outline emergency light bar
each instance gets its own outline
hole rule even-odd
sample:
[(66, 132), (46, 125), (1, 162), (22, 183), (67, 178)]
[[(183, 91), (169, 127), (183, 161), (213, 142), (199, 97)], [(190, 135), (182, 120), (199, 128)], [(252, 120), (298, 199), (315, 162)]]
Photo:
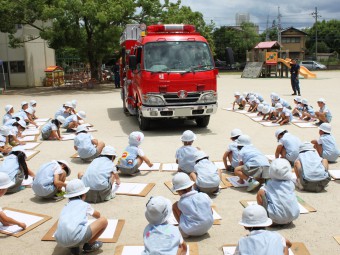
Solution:
[(170, 32), (195, 32), (195, 26), (193, 25), (175, 24), (170, 24), (166, 25), (152, 25), (147, 27), (147, 32), (150, 33)]

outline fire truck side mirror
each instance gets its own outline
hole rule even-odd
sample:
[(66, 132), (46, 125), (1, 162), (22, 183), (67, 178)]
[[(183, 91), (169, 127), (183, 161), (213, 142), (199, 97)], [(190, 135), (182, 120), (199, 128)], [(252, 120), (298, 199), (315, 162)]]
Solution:
[(137, 59), (135, 55), (130, 55), (129, 58), (129, 66), (130, 70), (136, 70), (137, 66)]

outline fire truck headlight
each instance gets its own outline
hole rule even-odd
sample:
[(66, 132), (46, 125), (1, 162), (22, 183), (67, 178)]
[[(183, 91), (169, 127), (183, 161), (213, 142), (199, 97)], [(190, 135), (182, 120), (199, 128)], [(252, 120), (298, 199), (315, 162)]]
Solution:
[(216, 92), (211, 92), (203, 94), (199, 100), (199, 103), (213, 103), (217, 101), (217, 96)]
[(144, 98), (144, 102), (142, 102), (146, 105), (155, 105), (153, 106), (165, 105), (163, 98), (159, 96), (151, 95), (146, 95)]

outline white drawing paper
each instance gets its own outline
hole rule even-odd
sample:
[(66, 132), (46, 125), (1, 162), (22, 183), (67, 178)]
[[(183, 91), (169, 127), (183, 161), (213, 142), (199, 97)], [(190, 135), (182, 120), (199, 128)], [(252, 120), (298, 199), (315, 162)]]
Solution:
[(249, 183), (245, 180), (244, 179), (244, 184), (241, 184), (238, 182), (239, 178), (238, 176), (229, 176), (231, 177), (227, 177), (227, 180), (235, 187), (247, 187)]
[(140, 183), (121, 183), (120, 185), (114, 184), (111, 190), (117, 194), (130, 194), (137, 195), (141, 193), (145, 188), (148, 184)]
[(162, 171), (177, 171), (178, 169), (178, 164), (176, 163), (163, 163), (162, 166)]
[(225, 166), (223, 162), (221, 161), (215, 161), (213, 162), (218, 169), (225, 169)]
[(153, 166), (151, 167), (149, 167), (144, 161), (141, 166), (140, 165), (139, 170), (144, 171), (159, 171), (160, 167), (160, 163), (153, 163)]
[[(3, 210), (3, 211), (6, 215), (7, 216), (16, 220), (20, 222), (24, 222), (26, 225), (26, 227), (28, 227), (38, 222), (44, 218), (42, 217), (41, 217), (33, 215), (20, 212), (13, 211), (9, 210)], [(17, 225), (7, 226), (3, 226), (1, 222), (0, 224), (0, 230), (10, 233), (16, 233), (22, 231), (23, 229)]]
[(63, 134), (61, 140), (64, 141), (70, 140), (74, 140), (74, 139), (76, 135), (74, 134)]

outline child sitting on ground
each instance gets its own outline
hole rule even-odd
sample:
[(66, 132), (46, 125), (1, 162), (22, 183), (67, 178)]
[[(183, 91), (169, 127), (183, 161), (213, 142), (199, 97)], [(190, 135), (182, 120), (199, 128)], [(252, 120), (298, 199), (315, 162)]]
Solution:
[(307, 142), (300, 144), (299, 151), (299, 155), (294, 164), (294, 170), (297, 177), (296, 186), (301, 190), (309, 191), (314, 192), (321, 192), (328, 184), (331, 179), (328, 170), (328, 163), (327, 159), (322, 159), (315, 150), (312, 143)]
[(211, 206), (212, 202), (208, 195), (204, 193), (199, 193), (195, 190), (191, 189), (194, 183), (187, 174), (183, 173), (177, 173), (172, 180), (173, 188), (180, 196), (180, 200), (174, 204), (172, 208), (174, 215), (176, 219), (179, 223), (179, 228), (183, 236), (183, 237), (196, 236), (200, 236), (206, 234), (213, 224), (213, 214)]
[(29, 106), (32, 110), (33, 111), (32, 115), (32, 119), (34, 120), (39, 118), (36, 116), (36, 108), (37, 104), (36, 100), (30, 100), (29, 105)]
[(42, 165), (38, 171), (33, 181), (32, 188), (35, 194), (39, 197), (48, 199), (52, 198), (53, 199), (58, 199), (62, 197), (58, 197), (62, 194), (62, 188), (66, 186), (66, 177), (71, 174), (71, 170), (67, 161), (63, 160), (53, 160), (49, 162)]
[(71, 102), (67, 102), (65, 103), (64, 103), (60, 109), (55, 113), (55, 117), (53, 118), (57, 119), (57, 117), (61, 115), (62, 116), (66, 119), (68, 117), (72, 114), (73, 108), (72, 109), (72, 104)]
[(293, 135), (286, 130), (282, 129), (278, 129), (275, 133), (275, 137), (277, 138), (278, 144), (278, 145), (275, 152), (275, 158), (284, 158), (286, 159), (293, 165), (298, 156), (299, 152), (299, 146), (301, 142), (299, 138)]
[(260, 185), (258, 180), (262, 181), (264, 179), (268, 179), (269, 177), (268, 173), (270, 164), (267, 158), (258, 150), (251, 144), (250, 136), (246, 135), (241, 135), (237, 140), (237, 145), (239, 152), (239, 166), (235, 168), (235, 175), (240, 178), (239, 183), (243, 184), (246, 179), (249, 183), (247, 191), (251, 191)]
[(1, 126), (0, 129), (0, 154), (5, 155), (7, 155), (12, 150), (12, 146), (9, 145), (9, 138), (10, 128), (7, 126)]
[[(80, 179), (73, 179), (67, 184), (65, 198), (69, 198), (69, 201), (62, 211), (59, 218), (57, 229), (55, 233), (55, 238), (58, 244), (69, 249), (72, 255), (76, 255), (80, 254), (80, 246), (82, 246), (82, 250), (86, 253), (93, 252), (100, 249), (102, 246), (102, 242), (96, 240), (105, 230), (108, 224), (107, 218), (101, 217), (99, 212), (93, 209), (88, 203), (84, 202), (87, 193), (90, 187), (86, 187)], [(89, 215), (97, 219), (92, 223), (87, 226), (88, 218)]]
[(297, 199), (295, 193), (295, 186), (292, 180), (291, 166), (288, 160), (279, 158), (274, 160), (271, 164), (269, 170), (269, 175), (270, 179), (266, 183), (257, 193), (257, 201), (259, 205), (263, 206), (266, 210), (270, 219), (276, 224), (288, 224), (299, 217), (300, 211)]
[(326, 100), (323, 98), (319, 98), (317, 102), (317, 103), (319, 107), (319, 111), (316, 111), (315, 114), (316, 118), (320, 121), (319, 122), (315, 124), (319, 125), (323, 123), (330, 123), (332, 119), (332, 115), (329, 109), (326, 105)]
[[(232, 140), (232, 143), (229, 144), (228, 147), (227, 151), (225, 152), (223, 156), (223, 160), (225, 168), (227, 171), (231, 171), (233, 172), (235, 168), (239, 165), (239, 161), (238, 158), (239, 152), (237, 148), (237, 143), (236, 141), (241, 134), (242, 136), (242, 131), (239, 129), (234, 129), (231, 131), (231, 135), (230, 139)], [(230, 164), (230, 166), (227, 165), (227, 159), (229, 160)]]
[(270, 106), (268, 105), (264, 105), (264, 106), (261, 112), (262, 112), (263, 117), (262, 120), (266, 120), (270, 121), (271, 120), (275, 120), (276, 118), (274, 114), (275, 110), (275, 107)]
[(142, 164), (144, 162), (150, 167), (154, 166), (153, 165), (149, 159), (145, 154), (143, 150), (139, 147), (143, 140), (144, 140), (144, 136), (143, 132), (135, 131), (129, 134), (129, 144), (125, 149), (121, 157), (118, 162), (117, 166), (120, 171), (122, 174), (133, 175), (139, 173), (139, 168)]
[(312, 106), (309, 105), (307, 99), (302, 99), (301, 103), (302, 105), (302, 112), (299, 118), (308, 121), (309, 121), (316, 117), (315, 114), (315, 112)]
[(76, 130), (76, 136), (74, 139), (74, 149), (77, 151), (80, 158), (85, 161), (90, 161), (96, 158), (102, 151), (105, 146), (104, 142), (98, 141), (99, 140), (93, 138), (92, 135), (87, 132), (88, 129), (86, 125), (79, 125)]
[(0, 166), (0, 172), (2, 172), (7, 173), (14, 185), (9, 187), (7, 191), (8, 194), (14, 193), (20, 191), (23, 180), (28, 178), (28, 176), (35, 177), (35, 176), (34, 172), (29, 169), (26, 163), (26, 154), (22, 151), (17, 150), (16, 152), (15, 147), (10, 154), (6, 157), (5, 158), (3, 162)]
[(69, 117), (65, 118), (65, 121), (62, 127), (66, 129), (66, 132), (76, 132), (72, 129), (79, 127), (78, 126), (82, 124), (80, 122), (86, 118), (86, 113), (83, 111), (79, 111), (78, 113), (70, 115)]
[(45, 140), (61, 140), (60, 127), (65, 121), (65, 119), (64, 117), (60, 115), (55, 119), (51, 120), (42, 127), (41, 130), (42, 139)]
[(245, 229), (251, 232), (246, 236), (241, 238), (239, 241), (234, 254), (237, 255), (255, 254), (258, 255), (288, 255), (289, 253), (288, 249), (292, 245), (290, 241), (286, 239), (278, 233), (273, 231), (267, 231), (265, 228), (272, 225), (272, 220), (267, 217), (267, 212), (262, 206), (258, 205), (250, 205), (244, 209), (242, 215), (242, 220), (238, 223), (243, 226)]
[(195, 161), (194, 172), (190, 173), (190, 177), (196, 184), (196, 188), (199, 192), (203, 192), (207, 194), (211, 194), (215, 196), (219, 194), (219, 185), (221, 181), (221, 172), (213, 162), (209, 161), (209, 157), (202, 151), (198, 150), (195, 154)]
[(328, 160), (328, 162), (335, 162), (340, 155), (340, 151), (336, 143), (335, 139), (331, 134), (331, 125), (328, 123), (322, 123), (319, 127), (319, 133), (320, 137), (319, 140), (312, 140), (311, 142), (318, 153), (321, 157)]
[(188, 130), (184, 131), (181, 137), (181, 141), (183, 142), (183, 146), (178, 149), (177, 149), (175, 157), (176, 157), (176, 162), (178, 165), (178, 171), (181, 172), (181, 171), (186, 173), (189, 174), (194, 171), (195, 161), (195, 157), (194, 155), (198, 149), (198, 148), (192, 146), (193, 143), (196, 139), (196, 135), (191, 130)]
[(7, 121), (12, 119), (13, 118), (14, 110), (13, 106), (11, 105), (7, 105), (5, 106), (5, 110), (6, 114), (3, 117), (3, 124), (4, 126)]
[(301, 102), (302, 102), (302, 98), (299, 96), (298, 96), (294, 98), (295, 107), (293, 108), (292, 113), (293, 116), (300, 117), (302, 114), (303, 106)]
[(248, 100), (249, 105), (248, 112), (256, 112), (257, 110), (257, 108), (260, 103), (260, 101), (253, 95), (251, 95)]
[(292, 121), (293, 117), (291, 112), (286, 108), (284, 107), (279, 103), (278, 102), (275, 106), (275, 109), (277, 113), (277, 119), (272, 123), (276, 123), (280, 124), (280, 126), (287, 124), (288, 124)]
[(91, 187), (86, 197), (85, 201), (91, 203), (99, 203), (104, 201), (108, 201), (115, 197), (112, 193), (112, 186), (115, 181), (117, 185), (120, 185), (120, 180), (114, 161), (117, 155), (116, 150), (111, 146), (105, 146), (100, 155), (95, 159), (91, 163), (88, 167), (85, 173), (79, 172), (77, 177), (82, 180), (85, 186)]
[[(23, 229), (26, 229), (26, 224), (22, 222), (20, 222), (12, 218), (7, 216), (3, 211), (1, 207), (0, 208), (0, 221), (3, 226), (6, 226), (17, 225)], [(2, 197), (7, 191), (7, 189), (15, 184), (9, 177), (6, 173), (2, 172), (0, 172), (0, 197)]]
[[(144, 244), (145, 249), (141, 255), (161, 254), (176, 255), (186, 255), (187, 251), (187, 246), (183, 239), (178, 227), (167, 223), (167, 221), (170, 216), (172, 211), (171, 204), (170, 200), (160, 196), (151, 197), (147, 203), (146, 206), (145, 216), (149, 223), (146, 227), (143, 234)], [(167, 240), (166, 242), (163, 240)]]
[(242, 97), (240, 92), (236, 92), (234, 93), (235, 101), (233, 103), (233, 108), (232, 106), (233, 111), (236, 103), (238, 106), (238, 110), (242, 110), (244, 109), (247, 102), (243, 96)]

